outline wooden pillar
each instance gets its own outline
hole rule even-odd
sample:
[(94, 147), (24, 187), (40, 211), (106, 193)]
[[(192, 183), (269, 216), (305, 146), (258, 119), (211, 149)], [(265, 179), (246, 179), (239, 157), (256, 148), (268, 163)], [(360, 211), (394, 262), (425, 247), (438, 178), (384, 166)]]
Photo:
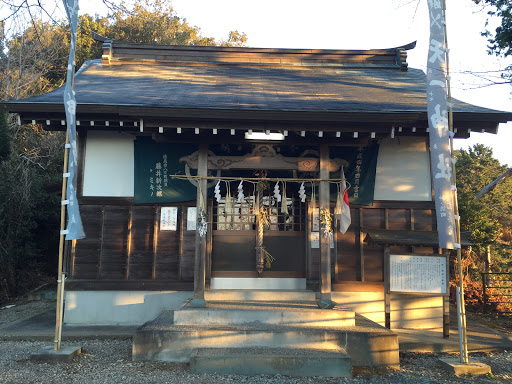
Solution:
[[(320, 236), (320, 299), (319, 306), (322, 308), (332, 308), (331, 293), (331, 261), (330, 236), (325, 237), (321, 229)], [(329, 179), (329, 148), (327, 144), (320, 144), (320, 179)], [(328, 181), (320, 181), (319, 192), (319, 205), (320, 211), (325, 208), (330, 209), (330, 185)]]
[[(190, 304), (192, 307), (205, 307), (206, 303), (204, 299), (205, 283), (205, 271), (207, 236), (200, 236), (199, 231), (196, 229), (195, 248), (194, 279), (194, 297)], [(208, 145), (209, 144), (201, 142), (199, 146), (198, 163), (198, 176), (207, 176), (207, 167)], [(197, 201), (196, 205), (197, 209), (197, 217), (199, 217), (202, 208), (201, 203), (202, 200), (206, 206), (207, 198), (207, 179), (197, 180)], [(205, 205), (204, 209), (205, 215), (207, 212), (207, 208)], [(212, 230), (209, 226), (208, 231)]]
[(385, 299), (384, 303), (385, 309), (385, 327), (391, 330), (391, 304), (390, 281), (390, 249), (387, 245), (384, 250), (384, 291)]

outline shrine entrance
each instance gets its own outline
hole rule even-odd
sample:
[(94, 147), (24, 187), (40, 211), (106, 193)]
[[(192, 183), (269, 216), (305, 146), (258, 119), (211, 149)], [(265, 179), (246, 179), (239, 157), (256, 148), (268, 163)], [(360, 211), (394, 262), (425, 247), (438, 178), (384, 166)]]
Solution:
[[(265, 265), (262, 272), (258, 273), (256, 268), (257, 226), (258, 207), (252, 191), (247, 191), (243, 200), (239, 202), (236, 196), (224, 197), (218, 202), (213, 200), (211, 269), (213, 278), (220, 277), (255, 277), (306, 278), (306, 259), (307, 239), (306, 235), (307, 221), (307, 202), (302, 202), (297, 195), (297, 189), (295, 185), (286, 191), (287, 197), (286, 201), (287, 213), (283, 211), (282, 203), (273, 196), (271, 189), (262, 193), (262, 206), (269, 224), (263, 226), (263, 244), (269, 256), (265, 258)], [(226, 198), (232, 201), (226, 204)], [(275, 187), (273, 182), (270, 187)]]
[[(196, 246), (194, 299), (197, 306), (205, 306), (204, 296), (205, 280), (210, 277), (210, 289), (305, 289), (309, 249), (308, 205), (304, 184), (319, 185), (318, 203), (323, 207), (329, 207), (329, 172), (338, 172), (348, 162), (338, 158), (329, 159), (328, 145), (320, 146), (320, 151), (306, 150), (296, 156), (283, 156), (270, 144), (256, 144), (251, 152), (237, 155), (219, 156), (207, 151), (207, 145), (203, 144), (197, 152), (179, 159), (186, 164), (187, 177), (194, 183), (188, 169), (198, 169), (198, 198), (197, 205), (201, 223), (196, 236)], [(330, 295), (330, 253), (329, 240), (321, 239), (323, 254), (322, 287)], [(212, 206), (206, 207), (207, 179), (217, 183)], [(251, 176), (232, 174), (225, 177), (224, 172), (247, 172)], [(223, 175), (207, 176), (208, 171), (221, 171)], [(279, 175), (280, 172), (292, 173), (294, 177)], [(208, 229), (210, 244), (207, 248), (206, 240)], [(226, 187), (221, 192), (221, 182)], [(211, 220), (206, 221), (207, 211)]]

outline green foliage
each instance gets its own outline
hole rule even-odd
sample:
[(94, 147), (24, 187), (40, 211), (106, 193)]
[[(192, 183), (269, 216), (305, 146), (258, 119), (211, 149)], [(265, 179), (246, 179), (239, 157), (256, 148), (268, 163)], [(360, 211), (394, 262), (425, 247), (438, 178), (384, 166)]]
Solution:
[(8, 130), (8, 114), (3, 111), (0, 115), (0, 163), (8, 158), (10, 153), (11, 145), (11, 139)]
[[(178, 17), (170, 4), (163, 0), (137, 0), (130, 11), (124, 3), (107, 17), (84, 15), (80, 16), (77, 34), (77, 48), (75, 56), (76, 68), (79, 69), (86, 60), (101, 58), (102, 44), (92, 39), (92, 30), (111, 39), (128, 42), (167, 45), (230, 46), (244, 46), (247, 41), (247, 36), (237, 31), (231, 31), (227, 40), (220, 40), (202, 35), (200, 28), (190, 25), (185, 19)], [(0, 24), (0, 48), (7, 47), (6, 54), (2, 48), (0, 52), (0, 91), (5, 99), (19, 99), (48, 92), (64, 83), (69, 52), (70, 36), (68, 22), (62, 20), (54, 23), (44, 22), (33, 18), (31, 23), (19, 33), (6, 37), (3, 32), (4, 23)]]
[(503, 232), (504, 226), (509, 226), (507, 220), (512, 212), (511, 198), (512, 194), (512, 184), (507, 180), (497, 188), (477, 201), (474, 197), (481, 189), (507, 170), (507, 166), (502, 166), (493, 156), (491, 148), (476, 144), (467, 151), (461, 150), (456, 151), (455, 156), (457, 160), (457, 187), (462, 230), (469, 230), (473, 232), (472, 241), (479, 247), (484, 247), (500, 238)]
[[(457, 191), (459, 207), (459, 213), (461, 217), (461, 231), (472, 231), (471, 239), (474, 245), (470, 251), (464, 253), (463, 266), (469, 282), (476, 282), (481, 280), (479, 273), (484, 271), (488, 268), (495, 272), (504, 271), (510, 271), (510, 262), (512, 255), (510, 244), (510, 233), (512, 225), (512, 180), (508, 179), (477, 201), (474, 196), (483, 188), (507, 170), (507, 166), (501, 164), (494, 157), (491, 149), (481, 144), (477, 144), (467, 150), (455, 150), (455, 156), (457, 160)], [(490, 264), (487, 260), (487, 249), (489, 245), (491, 253)]]
[[(191, 26), (184, 20), (178, 17), (171, 6), (166, 1), (160, 0), (138, 0), (134, 5), (133, 11), (126, 11), (118, 10), (108, 17), (112, 22), (111, 26), (108, 31), (108, 37), (118, 40), (129, 42), (140, 43), (174, 45), (215, 45), (215, 39), (201, 36), (199, 28)], [(121, 9), (126, 9), (128, 5), (122, 4)]]
[(247, 36), (243, 33), (236, 31), (231, 31), (227, 41), (217, 41), (212, 37), (206, 37), (201, 34), (201, 30), (196, 26), (192, 26), (184, 19), (177, 16), (174, 10), (167, 0), (137, 0), (133, 6), (133, 10), (127, 11), (128, 5), (123, 3), (113, 14), (109, 15), (110, 24), (104, 35), (117, 40), (128, 42), (139, 43), (171, 45), (187, 45), (210, 46), (222, 45), (233, 46), (243, 46), (247, 40)]
[(3, 44), (7, 47), (7, 55), (1, 59), (2, 76), (4, 80), (0, 85), (0, 89), (4, 99), (17, 99), (48, 92), (63, 83), (62, 71), (66, 68), (65, 60), (67, 57), (65, 28), (61, 25), (54, 25), (36, 20), (21, 33), (12, 35), (8, 38), (4, 38)]
[(497, 17), (501, 19), (501, 22), (494, 32), (487, 30), (481, 34), (488, 38), (489, 46), (488, 44), (489, 53), (499, 55), (508, 56), (512, 54), (512, 3), (508, 0), (474, 0), (475, 3), (482, 3), (490, 8), (487, 13), (492, 17)]
[(220, 44), (224, 46), (236, 47), (240, 47), (244, 46), (247, 42), (247, 37), (245, 33), (239, 33), (238, 30), (234, 30), (236, 31), (230, 31), (229, 36), (227, 41), (224, 41)]
[(55, 263), (58, 240), (60, 212), (58, 195), (50, 195), (46, 190), (48, 186), (61, 182), (62, 162), (62, 146), (63, 138), (61, 133), (56, 134), (44, 131), (37, 126), (31, 125), (19, 126), (11, 121), (7, 129), (13, 145), (10, 154), (0, 165), (0, 237), (0, 303), (25, 292), (39, 282), (33, 276), (46, 273), (52, 273)]
[[(109, 22), (107, 18), (103, 17), (93, 17), (87, 14), (79, 16), (79, 21), (77, 33), (77, 48), (75, 54), (76, 69), (79, 69), (85, 61), (93, 59), (101, 58), (102, 48), (102, 44), (92, 38), (92, 31), (104, 36), (108, 35)], [(63, 69), (67, 67), (67, 55), (66, 58)], [(68, 53), (69, 55), (69, 47), (67, 46)], [(66, 41), (70, 41), (68, 37)], [(69, 36), (69, 32), (66, 33)]]

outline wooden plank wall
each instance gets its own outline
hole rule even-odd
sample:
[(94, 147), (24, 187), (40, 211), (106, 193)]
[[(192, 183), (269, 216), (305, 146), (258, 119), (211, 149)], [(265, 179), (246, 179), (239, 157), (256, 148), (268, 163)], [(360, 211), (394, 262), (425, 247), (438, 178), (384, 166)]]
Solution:
[[(429, 231), (436, 230), (436, 221), (433, 203), (427, 202), (399, 202), (393, 203), (375, 202), (374, 207), (365, 207), (351, 208), (352, 225), (345, 234), (337, 233), (337, 275), (333, 277), (335, 282), (349, 281), (382, 282), (384, 269), (384, 246), (370, 245), (364, 242), (364, 235), (359, 228), (376, 229), (403, 230), (422, 230)], [(390, 246), (392, 252), (421, 253), (433, 253), (434, 249), (430, 248), (401, 246)]]
[[(186, 231), (187, 207), (194, 203), (167, 204), (178, 207), (178, 216), (177, 231), (160, 231), (160, 206), (152, 205), (84, 205), (80, 207), (86, 238), (77, 241), (71, 248), (69, 271), (71, 287), (80, 287), (80, 281), (83, 286), (92, 287), (91, 281), (102, 282), (94, 288), (127, 289), (138, 287), (146, 287), (150, 289), (188, 288), (193, 280), (195, 231)], [(139, 282), (131, 285), (130, 282)], [(189, 284), (180, 284), (185, 281)]]
[[(87, 237), (77, 241), (71, 248), (69, 270), (71, 287), (78, 289), (164, 289), (190, 289), (193, 283), (195, 244), (195, 231), (186, 231), (187, 215), (187, 206), (193, 206), (195, 202), (167, 204), (178, 207), (178, 231), (159, 231), (160, 206), (152, 205), (135, 205), (127, 203), (119, 205), (107, 204), (101, 205), (85, 204), (81, 205), (82, 220)], [(417, 230), (431, 231), (436, 229), (434, 205), (430, 202), (375, 202), (373, 207), (351, 207), (352, 224), (346, 234), (336, 233), (336, 251), (332, 253), (332, 283), (349, 282), (382, 282), (384, 269), (384, 247), (371, 245), (364, 243), (364, 234), (360, 231), (361, 227), (372, 229)], [(310, 259), (307, 265), (307, 278), (313, 280), (318, 280), (320, 263), (318, 250), (310, 250)], [(391, 252), (435, 253), (435, 249), (401, 246), (391, 246)]]
[[(361, 281), (366, 282), (382, 282), (384, 277), (384, 246), (370, 245), (364, 242), (365, 235), (359, 228), (399, 230), (416, 230), (431, 231), (436, 229), (435, 209), (433, 202), (375, 202), (372, 207), (351, 207), (351, 225), (345, 234), (336, 232), (336, 259), (332, 259), (332, 283)], [(319, 275), (319, 251), (315, 249), (311, 251), (311, 259), (308, 265), (308, 279), (317, 280)], [(432, 253), (437, 251), (431, 248), (399, 246), (390, 246), (391, 252), (422, 253)]]

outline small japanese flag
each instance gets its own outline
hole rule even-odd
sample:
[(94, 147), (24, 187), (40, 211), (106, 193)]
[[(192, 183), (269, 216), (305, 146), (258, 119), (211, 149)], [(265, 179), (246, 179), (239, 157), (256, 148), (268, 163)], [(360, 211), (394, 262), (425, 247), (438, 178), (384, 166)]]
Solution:
[(348, 193), (344, 173), (342, 167), (342, 180), (340, 189), (341, 205), (341, 210), (339, 220), (341, 233), (345, 233), (349, 227), (351, 223), (351, 217), (349, 203)]

